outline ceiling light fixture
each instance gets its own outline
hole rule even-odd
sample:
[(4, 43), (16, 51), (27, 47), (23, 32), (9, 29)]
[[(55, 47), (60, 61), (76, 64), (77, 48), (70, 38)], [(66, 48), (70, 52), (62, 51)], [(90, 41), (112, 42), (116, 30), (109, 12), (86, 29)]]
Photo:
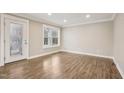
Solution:
[(51, 14), (53, 13), (48, 13), (49, 16), (53, 15)]
[(65, 20), (64, 18), (64, 23), (67, 22), (66, 18)]
[(87, 13), (86, 18), (90, 18), (91, 16), (92, 15), (88, 14)]

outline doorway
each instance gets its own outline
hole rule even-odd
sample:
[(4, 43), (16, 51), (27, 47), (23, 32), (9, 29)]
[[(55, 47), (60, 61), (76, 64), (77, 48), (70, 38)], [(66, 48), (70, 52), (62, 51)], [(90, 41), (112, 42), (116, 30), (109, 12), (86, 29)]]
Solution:
[(4, 27), (2, 28), (4, 28), (3, 31), (4, 31), (3, 34), (4, 35), (3, 40), (4, 41), (3, 44), (4, 53), (3, 54), (1, 53), (3, 56), (4, 65), (6, 63), (8, 63), (24, 59), (28, 59), (29, 53), (29, 39), (27, 38), (29, 38), (28, 34), (29, 36), (29, 31), (28, 29), (29, 25), (29, 21), (24, 19), (9, 15), (3, 14)]

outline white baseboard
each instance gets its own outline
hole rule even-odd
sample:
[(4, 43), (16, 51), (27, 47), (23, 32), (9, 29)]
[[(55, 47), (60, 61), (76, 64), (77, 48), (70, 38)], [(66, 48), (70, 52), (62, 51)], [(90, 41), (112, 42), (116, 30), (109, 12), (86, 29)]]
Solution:
[(59, 52), (59, 50), (56, 50), (58, 51), (54, 51), (45, 53), (42, 54), (29, 57), (29, 59), (31, 59), (39, 57), (48, 55)]
[(109, 56), (97, 55), (98, 54), (87, 53), (75, 51), (65, 50), (60, 50), (63, 52), (67, 52), (71, 53), (80, 54), (86, 55), (95, 56), (107, 58), (113, 59), (113, 61), (115, 64), (123, 79), (124, 79), (124, 74), (120, 67), (116, 61), (114, 57)]
[(63, 52), (67, 52), (71, 53), (80, 54), (86, 55), (95, 56), (107, 58), (113, 59), (113, 57), (111, 56), (106, 56), (95, 54), (91, 53), (87, 53), (76, 51), (64, 50), (60, 50)]
[[(75, 51), (65, 50), (56, 50), (58, 51), (54, 51), (45, 53), (42, 54), (29, 57), (29, 59), (31, 59), (39, 57), (48, 55), (59, 52), (67, 52), (71, 53), (80, 54), (86, 55), (95, 56), (107, 58), (113, 59), (113, 63), (114, 62), (122, 77), (124, 80), (124, 74), (117, 62), (114, 57), (108, 56), (99, 55), (97, 54), (87, 53)], [(4, 66), (5, 65), (0, 63), (0, 66)]]
[(124, 74), (119, 65), (113, 56), (113, 60), (116, 66), (122, 77), (124, 80)]

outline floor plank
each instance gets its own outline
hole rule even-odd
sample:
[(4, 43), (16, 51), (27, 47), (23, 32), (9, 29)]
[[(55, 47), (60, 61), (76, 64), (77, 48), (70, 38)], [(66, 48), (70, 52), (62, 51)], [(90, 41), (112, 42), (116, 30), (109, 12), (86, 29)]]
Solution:
[(122, 78), (114, 63), (112, 59), (103, 58), (99, 57), (84, 55), (75, 54), (63, 52), (59, 52), (51, 55), (46, 56), (33, 59), (29, 60), (24, 60), (7, 64), (5, 66), (1, 67), (0, 68), (0, 78), (3, 79), (120, 79)]

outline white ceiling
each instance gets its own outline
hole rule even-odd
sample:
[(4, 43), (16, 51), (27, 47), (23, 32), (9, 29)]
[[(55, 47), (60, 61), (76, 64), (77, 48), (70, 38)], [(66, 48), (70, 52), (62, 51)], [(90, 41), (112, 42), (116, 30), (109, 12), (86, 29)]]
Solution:
[[(47, 13), (20, 13), (16, 14), (13, 15), (16, 15), (29, 18), (30, 19), (43, 22), (45, 23), (49, 23), (49, 21), (51, 25), (53, 23), (54, 25), (63, 26), (61, 27), (73, 26), (77, 25), (86, 24), (100, 22), (113, 20), (113, 18), (115, 14), (111, 13), (90, 13), (91, 17), (90, 18), (86, 18), (87, 13), (51, 13), (53, 14), (49, 16)], [(66, 22), (64, 22), (64, 19), (68, 21)]]

